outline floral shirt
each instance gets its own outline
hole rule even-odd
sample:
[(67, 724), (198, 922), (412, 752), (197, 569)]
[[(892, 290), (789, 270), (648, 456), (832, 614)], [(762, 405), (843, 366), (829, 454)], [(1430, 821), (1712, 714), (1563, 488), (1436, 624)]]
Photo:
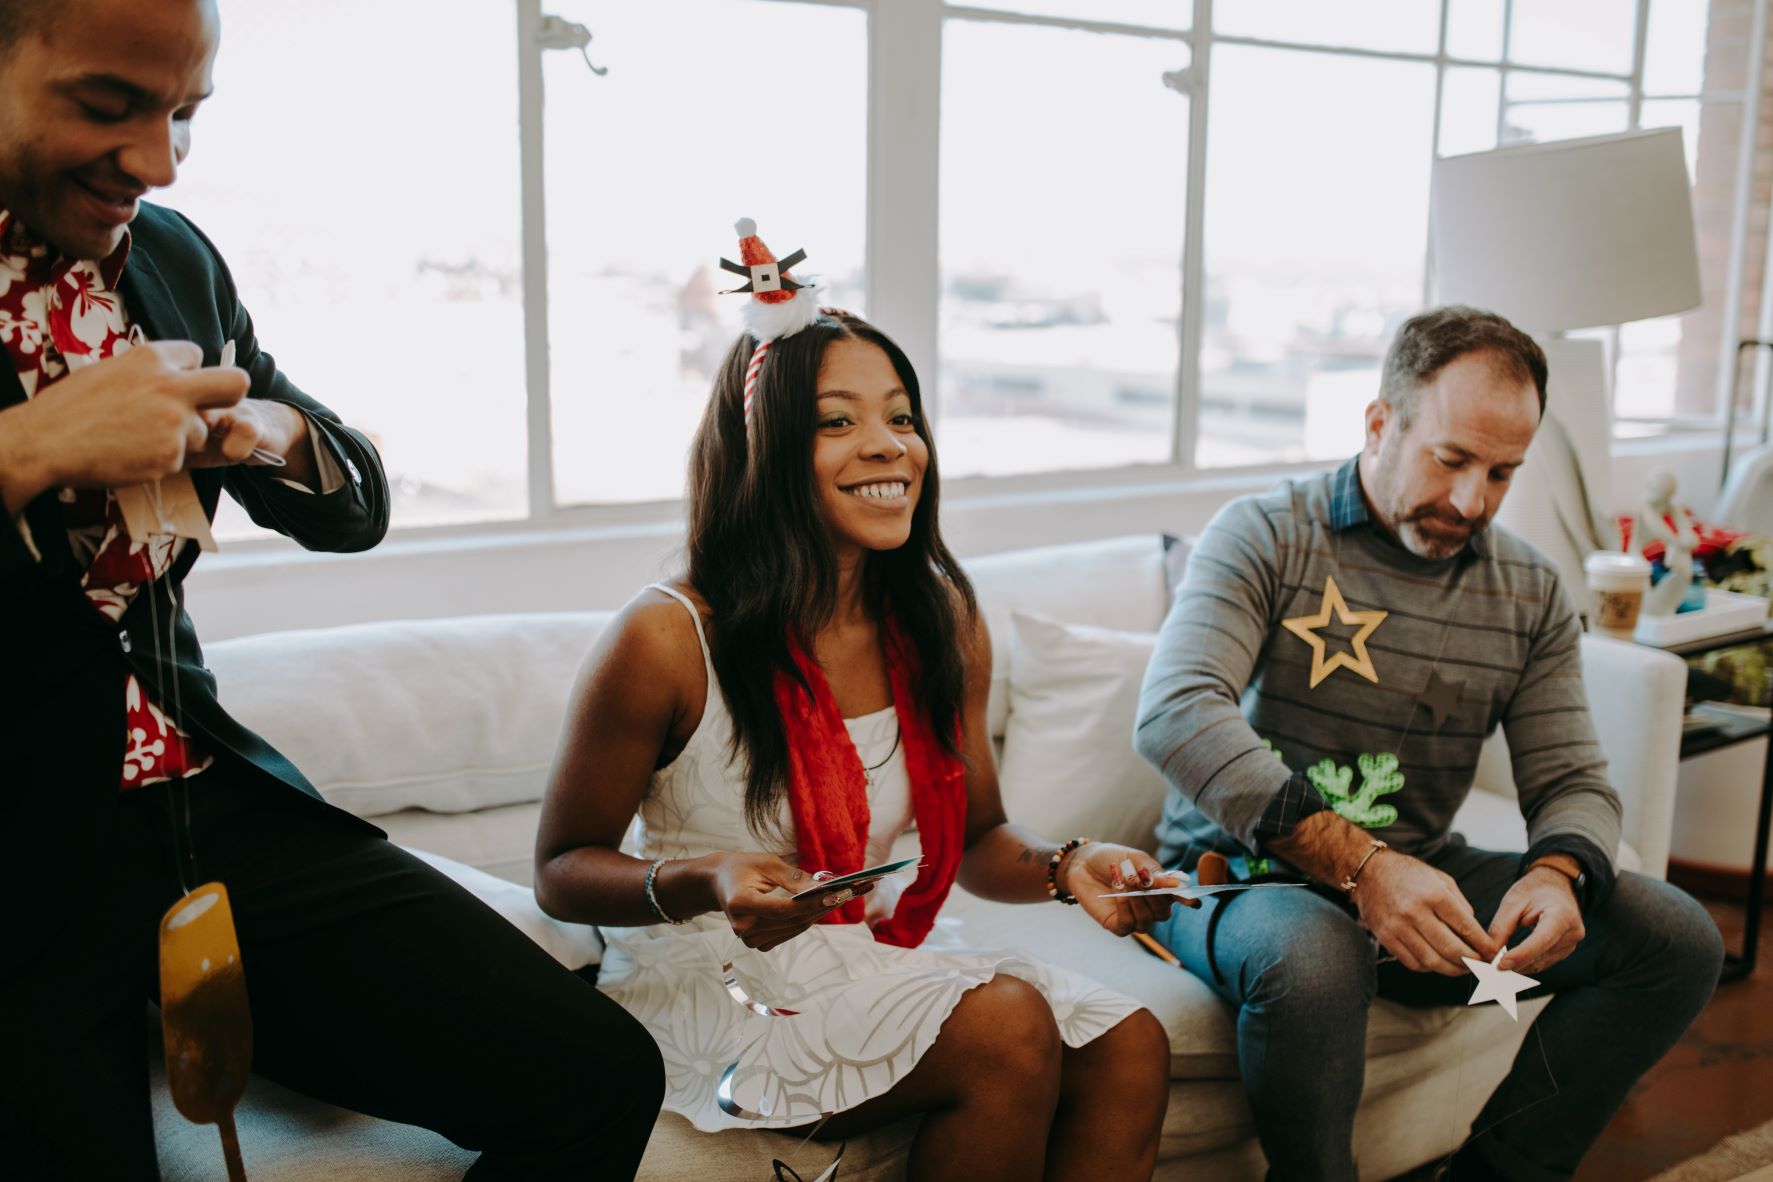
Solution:
[[(69, 260), (33, 236), (6, 212), (0, 209), (0, 336), (28, 399), (36, 396), (77, 368), (117, 355), (131, 347), (129, 319), (116, 287), (131, 249), (127, 233), (116, 251), (103, 261)], [(59, 494), (74, 556), (86, 566), (81, 585), (92, 607), (110, 621), (119, 621), (137, 595), (164, 575), (174, 562), (186, 540), (158, 534), (145, 543), (131, 539), (112, 491), (62, 489)], [(120, 784), (124, 790), (195, 775), (212, 765), (213, 757), (174, 723), (131, 672), (125, 686), (127, 740)]]

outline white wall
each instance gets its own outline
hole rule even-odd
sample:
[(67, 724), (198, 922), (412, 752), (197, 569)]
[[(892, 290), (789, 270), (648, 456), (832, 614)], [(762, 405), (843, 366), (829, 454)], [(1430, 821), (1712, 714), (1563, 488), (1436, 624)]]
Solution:
[[(441, 538), (396, 538), (363, 556), (304, 555), (288, 546), (208, 556), (188, 583), (188, 603), (203, 637), (211, 641), (260, 632), (391, 619), (523, 611), (569, 611), (619, 607), (645, 583), (673, 573), (680, 561), (681, 533), (678, 525), (642, 524), (556, 532), (512, 532)], [(1177, 484), (1131, 484), (1077, 491), (1031, 491), (950, 499), (944, 508), (944, 530), (961, 558), (1039, 545), (1139, 533), (1196, 533), (1227, 499), (1273, 485), (1275, 472)], [(1678, 476), (1682, 498), (1702, 514), (1710, 510), (1716, 493), (1719, 454), (1715, 443), (1675, 438), (1627, 442), (1615, 448), (1614, 507), (1629, 512), (1652, 471), (1666, 467)]]

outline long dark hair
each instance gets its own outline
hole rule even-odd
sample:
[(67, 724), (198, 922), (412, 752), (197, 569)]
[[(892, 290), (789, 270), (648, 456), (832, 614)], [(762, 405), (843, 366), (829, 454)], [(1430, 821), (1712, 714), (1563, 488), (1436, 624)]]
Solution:
[(746, 763), (746, 819), (756, 834), (773, 829), (788, 785), (788, 743), (774, 694), (778, 672), (800, 679), (791, 655), (791, 637), (810, 654), (813, 638), (831, 621), (836, 607), (838, 568), (812, 475), (818, 376), (827, 347), (840, 338), (868, 342), (885, 351), (910, 399), (916, 430), (930, 450), (908, 539), (899, 549), (869, 553), (863, 572), (868, 609), (880, 620), (889, 609), (916, 659), (918, 700), (936, 735), (956, 755), (966, 676), (964, 649), (978, 606), (970, 583), (939, 534), (939, 470), (916, 375), (904, 352), (877, 328), (847, 313), (827, 312), (807, 328), (774, 343), (759, 372), (749, 433), (744, 422), (744, 383), (756, 340), (743, 334), (724, 358), (692, 446), (689, 477), (688, 579), (711, 608), (713, 664), (734, 724), (733, 753)]

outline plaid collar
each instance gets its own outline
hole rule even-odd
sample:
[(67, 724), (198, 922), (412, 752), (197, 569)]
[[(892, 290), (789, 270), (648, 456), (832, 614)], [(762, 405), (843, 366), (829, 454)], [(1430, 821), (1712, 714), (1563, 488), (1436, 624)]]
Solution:
[[(1358, 454), (1341, 465), (1330, 478), (1330, 525), (1333, 531), (1340, 533), (1354, 527), (1373, 522), (1362, 487)], [(1484, 530), (1471, 534), (1465, 551), (1480, 560), (1489, 557), (1488, 540)]]

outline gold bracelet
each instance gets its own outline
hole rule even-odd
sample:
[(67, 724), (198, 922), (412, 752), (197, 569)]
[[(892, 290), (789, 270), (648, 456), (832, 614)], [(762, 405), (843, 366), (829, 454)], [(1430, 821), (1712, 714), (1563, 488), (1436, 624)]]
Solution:
[(1358, 883), (1359, 876), (1367, 864), (1380, 850), (1389, 848), (1388, 843), (1375, 838), (1352, 872), (1339, 884), (1339, 888), (1346, 893), (1352, 893)]

